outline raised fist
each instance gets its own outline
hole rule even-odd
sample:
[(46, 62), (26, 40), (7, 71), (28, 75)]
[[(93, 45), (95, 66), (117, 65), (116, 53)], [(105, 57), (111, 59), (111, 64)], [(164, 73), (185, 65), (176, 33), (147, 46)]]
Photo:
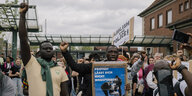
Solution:
[(180, 58), (176, 57), (175, 61), (175, 65), (173, 60), (172, 64), (170, 64), (170, 68), (173, 70), (176, 70), (181, 64), (181, 62)]
[(60, 49), (62, 52), (66, 52), (67, 49), (69, 45), (67, 42), (61, 42), (60, 45)]
[(20, 15), (22, 13), (26, 13), (28, 10), (28, 5), (25, 3), (21, 3), (20, 6), (20, 11), (19, 9)]
[(146, 52), (145, 51), (141, 51), (140, 54), (142, 62), (143, 60), (144, 62), (144, 60), (147, 56)]

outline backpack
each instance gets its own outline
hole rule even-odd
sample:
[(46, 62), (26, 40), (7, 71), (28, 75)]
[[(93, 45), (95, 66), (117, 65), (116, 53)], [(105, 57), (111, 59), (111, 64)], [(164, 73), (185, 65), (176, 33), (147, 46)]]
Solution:
[[(5, 61), (4, 63), (4, 67), (6, 70), (7, 66), (7, 63)], [(12, 63), (11, 61), (11, 67), (15, 66), (14, 65), (13, 61)]]
[(147, 83), (146, 78), (149, 72), (153, 70), (154, 66), (154, 64), (150, 65), (149, 66), (145, 68), (144, 73), (144, 88), (147, 90), (149, 90), (149, 87)]
[(179, 81), (175, 84), (174, 88), (174, 92), (178, 95), (176, 96), (183, 96), (183, 95), (180, 89), (180, 81)]

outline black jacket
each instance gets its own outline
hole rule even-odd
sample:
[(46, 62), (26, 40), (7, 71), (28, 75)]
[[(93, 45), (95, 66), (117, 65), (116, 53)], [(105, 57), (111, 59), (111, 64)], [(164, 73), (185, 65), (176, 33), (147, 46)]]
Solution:
[(77, 72), (81, 75), (84, 76), (84, 82), (83, 86), (84, 84), (82, 91), (83, 91), (82, 96), (92, 96), (92, 77), (91, 79), (92, 71), (92, 63), (86, 64), (77, 64), (73, 59), (69, 52), (67, 52), (63, 53), (65, 52), (62, 53), (66, 61), (68, 66), (72, 68), (71, 69)]

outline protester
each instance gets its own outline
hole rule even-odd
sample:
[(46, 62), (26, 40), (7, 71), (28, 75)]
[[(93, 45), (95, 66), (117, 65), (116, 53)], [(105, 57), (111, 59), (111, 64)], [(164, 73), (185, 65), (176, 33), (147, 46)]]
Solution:
[(145, 81), (144, 80), (145, 86), (145, 92), (146, 90), (145, 94), (151, 96), (152, 96), (153, 92), (153, 90), (157, 88), (157, 78), (156, 80), (154, 73), (153, 75), (154, 70), (154, 66), (155, 62), (159, 61), (157, 60), (162, 60), (163, 58), (163, 57), (162, 53), (155, 53), (154, 58), (152, 57), (148, 60), (151, 60), (148, 62), (152, 63), (147, 67), (145, 69), (144, 73), (145, 73), (144, 77)]
[[(176, 63), (174, 64), (168, 64), (167, 61), (162, 60), (157, 62), (156, 63), (154, 67), (154, 71), (156, 72), (162, 70), (168, 70), (173, 69), (171, 70), (176, 70), (181, 73), (184, 78), (184, 81), (178, 82), (180, 81), (177, 81), (174, 77), (172, 82), (173, 84), (174, 91), (177, 95), (175, 96), (192, 96), (191, 92), (192, 90), (192, 75), (187, 69), (184, 65), (181, 64), (181, 62), (180, 58), (177, 57), (176, 59)], [(157, 95), (158, 89), (160, 89), (160, 87), (157, 87), (159, 88), (157, 89), (153, 92), (157, 94), (155, 94), (153, 95), (155, 96)], [(170, 86), (172, 84), (170, 83), (164, 83), (168, 85), (166, 86)], [(158, 83), (166, 82), (164, 81), (159, 81), (161, 82), (156, 82)], [(170, 90), (170, 92), (173, 92), (173, 90)], [(168, 75), (166, 74), (161, 74), (164, 75)], [(157, 75), (156, 78), (158, 78)], [(156, 90), (157, 92), (155, 92)]]
[[(92, 86), (91, 82), (92, 83), (91, 79), (92, 81), (91, 77), (92, 79), (91, 74), (92, 73), (87, 73), (89, 74), (78, 74), (80, 75), (78, 79), (79, 79), (79, 84), (80, 82), (79, 86), (80, 84), (79, 91), (82, 91), (83, 96), (84, 96), (85, 93), (89, 93), (87, 92), (91, 90), (87, 89), (92, 87)], [(89, 56), (88, 62), (89, 61), (90, 63), (94, 63), (96, 61), (100, 61), (100, 57), (99, 54), (95, 53), (91, 53)], [(80, 64), (84, 64), (82, 60), (83, 59), (79, 59), (78, 63)], [(85, 62), (85, 64), (89, 64), (87, 63)]]
[[(85, 64), (76, 64), (75, 62), (67, 50), (68, 44), (68, 43), (63, 42), (60, 44), (60, 48), (62, 51), (62, 53), (67, 62), (67, 63), (71, 68), (73, 70), (79, 73), (80, 74), (84, 75), (89, 74), (91, 75), (89, 77), (91, 76), (92, 64), (93, 63)], [(108, 49), (107, 52), (107, 60), (112, 61), (116, 61), (118, 56), (118, 49), (114, 46), (110, 46), (106, 49)], [(90, 82), (91, 83), (86, 83), (90, 85), (89, 86), (87, 89), (88, 90), (83, 90), (82, 96), (92, 96), (92, 83)], [(91, 79), (92, 78), (88, 78), (90, 79), (89, 81), (91, 81)]]
[(15, 96), (16, 91), (17, 90), (13, 88), (16, 88), (14, 86), (14, 82), (7, 76), (2, 73), (1, 68), (0, 70), (0, 96)]
[[(68, 46), (68, 43), (64, 42), (63, 41), (60, 45), (60, 48), (65, 59), (66, 59), (67, 63), (71, 68), (71, 69), (76, 71), (80, 74), (91, 74), (92, 70), (92, 63), (86, 64), (76, 64), (75, 62), (67, 50)], [(107, 47), (106, 51), (107, 53), (106, 52), (107, 61), (117, 61), (118, 55), (118, 50), (116, 46), (110, 46), (108, 47)], [(131, 76), (135, 75), (139, 70), (143, 63), (144, 59), (144, 58), (143, 56), (141, 60), (138, 60), (137, 64), (134, 64), (134, 67), (132, 69), (132, 73), (131, 73), (132, 75)], [(86, 92), (85, 93), (84, 91), (82, 96), (92, 96), (92, 89), (91, 87), (87, 89), (90, 91)], [(91, 82), (90, 84), (92, 84)], [(146, 57), (146, 54), (145, 55)]]
[[(145, 94), (144, 92), (145, 96), (152, 96), (153, 94), (153, 89), (149, 87), (147, 83), (146, 78), (149, 72), (153, 70), (154, 66), (154, 58), (153, 57), (149, 57), (149, 64), (144, 70), (144, 90)], [(152, 76), (151, 78), (153, 78)], [(149, 80), (148, 82), (150, 82)]]
[(8, 76), (9, 76), (9, 72), (12, 67), (14, 66), (14, 62), (12, 62), (13, 60), (13, 58), (9, 56), (6, 57), (6, 62), (3, 63), (3, 65), (1, 65), (1, 67), (3, 74), (7, 75)]
[(1, 52), (0, 59), (0, 66), (4, 64), (2, 63), (5, 62), (4, 54), (2, 53)]
[(32, 96), (69, 96), (68, 91), (68, 84), (67, 82), (68, 78), (65, 71), (64, 71), (62, 67), (59, 66), (51, 60), (54, 54), (53, 47), (51, 43), (47, 41), (42, 42), (40, 45), (40, 52), (41, 58), (36, 58), (32, 55), (30, 53), (30, 48), (28, 42), (27, 36), (26, 23), (25, 25), (26, 20), (25, 16), (27, 11), (28, 11), (28, 5), (24, 3), (21, 4), (20, 12), (19, 31), (19, 35), (21, 47), (21, 55), (23, 63), (24, 64), (27, 76), (27, 78), (29, 86), (29, 95)]
[[(137, 72), (138, 73), (133, 75), (132, 73), (132, 77), (133, 76), (131, 83), (132, 81), (132, 96), (141, 96), (143, 94), (144, 84), (144, 78), (143, 80), (144, 72), (144, 66), (145, 62), (144, 62), (147, 57), (148, 56), (142, 56), (145, 58), (141, 58), (140, 56), (141, 53), (144, 54), (146, 55), (146, 52), (145, 51), (141, 51), (141, 52), (140, 54), (136, 53), (133, 54), (131, 61), (132, 65), (131, 63), (132, 67), (133, 67), (137, 61), (143, 59), (142, 66), (140, 66)], [(128, 74), (130, 74), (129, 71)]]
[(131, 95), (136, 96), (142, 96), (144, 87), (144, 68), (143, 70), (144, 66), (143, 65), (141, 69), (140, 67), (140, 69), (136, 75), (134, 76), (132, 80), (133, 84), (133, 94)]
[(10, 69), (9, 75), (14, 82), (14, 86), (16, 90), (17, 88), (16, 92), (16, 96), (23, 96), (23, 92), (21, 78), (21, 66), (22, 62), (21, 62), (20, 58), (17, 58), (15, 61), (15, 62), (14, 66)]

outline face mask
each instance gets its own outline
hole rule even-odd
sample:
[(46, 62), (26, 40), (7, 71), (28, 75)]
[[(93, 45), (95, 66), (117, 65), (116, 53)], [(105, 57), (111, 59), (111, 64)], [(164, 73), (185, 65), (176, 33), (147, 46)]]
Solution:
[(158, 89), (160, 96), (174, 96), (174, 92), (172, 78), (173, 78), (172, 73), (172, 71), (170, 70), (161, 69), (163, 70), (159, 70), (155, 72), (154, 73), (156, 78), (157, 78), (158, 83), (157, 86), (158, 84)]

